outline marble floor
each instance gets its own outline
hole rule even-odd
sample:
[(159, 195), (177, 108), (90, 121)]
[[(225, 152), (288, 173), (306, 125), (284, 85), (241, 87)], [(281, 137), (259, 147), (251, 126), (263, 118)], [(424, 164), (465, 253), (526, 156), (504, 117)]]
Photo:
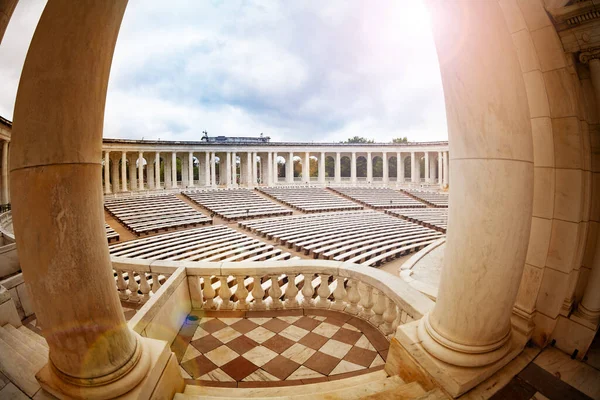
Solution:
[(248, 313), (243, 317), (233, 317), (227, 312), (216, 313), (200, 316), (190, 315), (172, 346), (172, 350), (179, 360), (182, 374), (191, 383), (219, 386), (246, 387), (311, 383), (368, 373), (383, 368), (390, 343), (383, 334), (366, 322), (346, 314), (325, 310), (292, 310)]

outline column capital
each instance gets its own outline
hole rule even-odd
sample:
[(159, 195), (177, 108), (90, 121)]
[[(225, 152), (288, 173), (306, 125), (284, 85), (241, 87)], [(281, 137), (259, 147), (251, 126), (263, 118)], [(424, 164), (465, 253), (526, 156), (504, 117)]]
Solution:
[(588, 49), (579, 53), (579, 61), (584, 64), (587, 64), (593, 60), (597, 60), (600, 61), (600, 47), (596, 47), (594, 48)]

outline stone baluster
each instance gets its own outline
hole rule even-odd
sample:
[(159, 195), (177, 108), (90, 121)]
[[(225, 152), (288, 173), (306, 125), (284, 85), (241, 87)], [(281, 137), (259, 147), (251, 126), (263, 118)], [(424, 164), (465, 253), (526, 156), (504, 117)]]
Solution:
[(370, 319), (373, 313), (372, 308), (374, 304), (373, 297), (373, 289), (370, 285), (366, 285), (365, 292), (366, 290), (366, 295), (361, 297), (361, 303), (362, 309), (359, 315), (362, 318), (367, 320)]
[(263, 300), (265, 292), (262, 286), (262, 281), (260, 276), (255, 276), (253, 284), (252, 295), (254, 299), (253, 305), (253, 309), (258, 310), (264, 310), (266, 307)]
[(284, 303), (286, 308), (290, 309), (291, 308), (298, 308), (298, 304), (297, 297), (299, 291), (296, 285), (296, 274), (289, 274), (288, 279), (287, 286), (285, 292), (285, 298)]
[(336, 286), (333, 292), (334, 301), (331, 305), (331, 309), (339, 310), (343, 310), (346, 306), (345, 300), (346, 298), (347, 292), (344, 286), (344, 278), (339, 276), (336, 279)]
[(281, 302), (280, 298), (282, 295), (282, 291), (279, 284), (279, 275), (273, 275), (270, 277), (271, 281), (271, 286), (269, 289), (269, 295), (271, 299), (271, 307), (274, 309), (279, 309), (283, 308), (282, 300)]
[(360, 293), (358, 289), (358, 281), (354, 280), (348, 280), (348, 288), (347, 292), (349, 305), (348, 304), (345, 310), (346, 312), (353, 315), (357, 315), (359, 311), (358, 303), (360, 302), (361, 298)]
[(211, 280), (211, 276), (203, 276), (203, 289), (204, 305), (204, 309), (215, 309), (214, 299), (215, 295), (215, 291), (212, 285)]
[(133, 270), (129, 270), (127, 271), (128, 277), (128, 288), (130, 292), (129, 299), (129, 301), (136, 302), (138, 302), (140, 299), (138, 292), (139, 286), (136, 280), (135, 279), (134, 272)]
[(128, 299), (127, 288), (127, 284), (124, 279), (123, 276), (123, 271), (121, 270), (117, 270), (117, 286), (119, 294), (119, 298), (122, 300), (126, 300)]
[(229, 300), (232, 294), (231, 290), (228, 285), (227, 276), (223, 276), (219, 277), (220, 282), (219, 295), (221, 300), (221, 304), (220, 309), (228, 310), (233, 308), (233, 303)]
[(141, 298), (141, 302), (145, 303), (145, 302), (149, 300), (150, 296), (150, 286), (149, 286), (145, 272), (140, 272), (138, 274), (140, 278), (140, 290), (142, 294)]
[(318, 297), (316, 304), (317, 308), (329, 308), (330, 302), (328, 299), (331, 294), (329, 287), (328, 281), (330, 275), (325, 274), (321, 274), (320, 277), (321, 279), (319, 287), (317, 291)]
[(302, 290), (301, 292), (303, 296), (302, 303), (303, 308), (309, 308), (314, 306), (313, 296), (314, 294), (314, 289), (312, 283), (313, 274), (308, 274), (306, 273), (302, 275), (304, 277)]
[(249, 292), (245, 285), (245, 281), (244, 276), (236, 276), (237, 287), (235, 292), (235, 296), (236, 296), (238, 300), (236, 309), (240, 310), (244, 310), (248, 309), (247, 299)]
[(386, 309), (386, 299), (383, 293), (377, 290), (377, 300), (373, 308), (374, 316), (370, 320), (374, 325), (378, 326), (383, 323), (384, 319), (383, 320), (383, 315)]
[(151, 273), (152, 277), (152, 292), (155, 293), (160, 289), (162, 285), (161, 284), (159, 279), (159, 275), (160, 274), (152, 272), (154, 273)]
[(384, 323), (382, 329), (384, 334), (388, 335), (394, 332), (394, 323), (396, 319), (397, 315), (397, 307), (395, 303), (392, 299), (388, 298), (387, 301), (387, 306), (385, 312), (383, 313), (383, 317)]

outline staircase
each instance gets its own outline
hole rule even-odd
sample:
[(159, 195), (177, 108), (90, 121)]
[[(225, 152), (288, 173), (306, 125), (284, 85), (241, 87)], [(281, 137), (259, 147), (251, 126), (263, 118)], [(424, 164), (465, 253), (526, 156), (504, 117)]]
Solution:
[(32, 397), (40, 390), (40, 386), (35, 378), (35, 374), (47, 363), (48, 357), (48, 347), (45, 339), (23, 326), (16, 328), (9, 324), (0, 327), (0, 371), (14, 384), (22, 391), (30, 397)]
[(241, 388), (235, 389), (229, 388), (189, 385), (185, 387), (184, 393), (175, 395), (174, 400), (215, 400), (252, 398), (253, 399), (267, 399), (271, 400), (283, 398), (297, 400), (319, 399), (324, 400), (336, 400), (369, 399), (373, 400), (394, 399), (443, 399), (447, 398), (436, 391), (428, 393), (416, 382), (406, 383), (398, 376), (389, 377), (382, 369), (375, 372), (345, 379), (295, 386), (288, 386), (261, 388)]

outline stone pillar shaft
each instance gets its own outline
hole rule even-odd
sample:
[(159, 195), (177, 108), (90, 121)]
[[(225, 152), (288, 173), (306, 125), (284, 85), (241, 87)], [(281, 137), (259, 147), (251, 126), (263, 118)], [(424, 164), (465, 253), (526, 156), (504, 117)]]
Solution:
[(368, 152), (367, 155), (367, 181), (370, 183), (374, 182), (373, 181), (373, 173), (372, 156), (371, 152)]
[(414, 182), (418, 182), (417, 168), (416, 163), (416, 157), (415, 152), (411, 152), (411, 182), (416, 183)]
[(105, 194), (109, 194), (111, 193), (110, 172), (110, 152), (106, 151), (104, 153), (104, 185), (105, 187), (104, 192)]
[(121, 189), (122, 193), (127, 191), (127, 161), (126, 152), (122, 152), (121, 163)]
[(389, 179), (388, 163), (387, 154), (385, 151), (382, 155), (383, 176), (383, 178), (382, 178), (384, 183), (388, 183)]
[(357, 179), (357, 170), (356, 153), (354, 152), (352, 152), (351, 165), (351, 181), (352, 183), (356, 183)]
[(111, 171), (112, 175), (112, 189), (114, 193), (118, 193), (121, 190), (119, 182), (119, 158), (115, 157), (111, 159), (112, 165)]
[(138, 184), (139, 190), (144, 190), (144, 163), (143, 152), (139, 152), (138, 163)]
[(449, 153), (444, 151), (443, 156), (443, 184), (446, 188), (449, 184)]
[(305, 157), (303, 165), (303, 179), (306, 183), (310, 183), (310, 153), (306, 152), (305, 153)]
[(232, 184), (235, 186), (237, 186), (237, 156), (236, 152), (233, 152), (231, 156), (231, 168), (232, 180)]
[(171, 154), (171, 172), (170, 170), (171, 176), (171, 187), (176, 189), (178, 185), (177, 180), (177, 160), (176, 153), (174, 152), (172, 153)]
[(193, 156), (193, 152), (189, 152), (188, 155), (188, 186), (190, 187), (194, 187), (194, 167)]
[(212, 187), (216, 187), (216, 163), (215, 154), (213, 151), (210, 156), (210, 167), (211, 169), (210, 173), (211, 181), (211, 185)]
[(289, 184), (294, 182), (294, 163), (293, 159), (294, 157), (294, 153), (289, 151), (289, 155), (288, 162), (286, 165), (287, 168), (286, 173), (286, 180)]
[(272, 152), (268, 152), (267, 159), (267, 166), (268, 176), (266, 184), (269, 185), (273, 185), (273, 156)]
[(437, 175), (438, 183), (441, 188), (443, 188), (443, 161), (442, 152), (438, 152), (438, 171)]
[(424, 172), (425, 176), (424, 176), (426, 184), (430, 182), (429, 159), (429, 154), (430, 153), (426, 152), (424, 154), (424, 167), (425, 171)]
[(325, 154), (326, 153), (322, 152), (320, 154), (319, 161), (318, 174), (320, 183), (325, 183)]
[(212, 165), (210, 154), (211, 153), (207, 152), (205, 154), (205, 172), (204, 170), (205, 176), (205, 186), (211, 186), (212, 184), (212, 175), (211, 171), (212, 169), (211, 165)]
[(397, 164), (396, 169), (397, 167), (397, 183), (404, 182), (404, 174), (403, 176), (404, 171), (402, 159), (400, 151), (396, 153)]
[(334, 179), (336, 183), (340, 183), (341, 181), (341, 156), (340, 152), (336, 152), (335, 163), (335, 177)]
[(134, 191), (138, 190), (137, 181), (137, 171), (136, 160), (135, 156), (130, 155), (129, 160), (129, 189), (130, 191)]
[(278, 183), (279, 179), (279, 175), (278, 158), (278, 154), (276, 151), (273, 155), (273, 176), (273, 183), (274, 185)]
[(155, 188), (160, 190), (161, 186), (160, 163), (160, 153), (156, 151), (155, 156), (154, 164), (155, 182)]
[(582, 317), (589, 321), (594, 325), (598, 325), (600, 321), (600, 235), (598, 233), (596, 243), (595, 252), (592, 265), (591, 272), (588, 278), (586, 287), (581, 301), (578, 306), (577, 312), (581, 318)]

